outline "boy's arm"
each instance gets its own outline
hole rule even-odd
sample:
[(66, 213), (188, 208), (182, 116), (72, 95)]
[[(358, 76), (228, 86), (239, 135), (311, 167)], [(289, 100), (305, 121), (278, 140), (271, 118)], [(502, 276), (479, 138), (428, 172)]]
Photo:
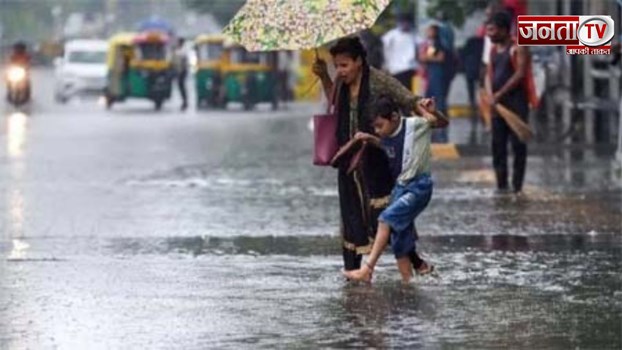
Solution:
[(431, 127), (434, 128), (445, 128), (449, 125), (449, 121), (448, 120), (441, 112), (437, 111), (436, 111), (432, 113), (426, 111), (422, 113), (421, 117), (427, 120)]
[(363, 142), (366, 142), (379, 148), (382, 148), (381, 142), (379, 138), (377, 136), (370, 134), (361, 132), (357, 132), (354, 137), (357, 140), (359, 140)]
[(423, 118), (427, 120), (432, 128), (444, 128), (449, 125), (449, 121), (447, 117), (442, 113), (436, 109), (435, 103), (433, 99), (425, 99), (419, 103), (418, 103), (416, 112)]

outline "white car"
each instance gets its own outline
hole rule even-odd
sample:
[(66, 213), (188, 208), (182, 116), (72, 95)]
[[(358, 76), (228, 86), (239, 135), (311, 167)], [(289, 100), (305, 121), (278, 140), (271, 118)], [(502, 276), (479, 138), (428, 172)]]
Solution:
[(108, 45), (106, 41), (98, 40), (74, 40), (69, 41), (65, 44), (63, 57), (58, 58), (55, 62), (56, 67), (55, 74), (55, 100), (63, 104), (74, 95), (94, 95), (101, 96), (106, 86), (107, 74), (107, 66), (106, 62)]

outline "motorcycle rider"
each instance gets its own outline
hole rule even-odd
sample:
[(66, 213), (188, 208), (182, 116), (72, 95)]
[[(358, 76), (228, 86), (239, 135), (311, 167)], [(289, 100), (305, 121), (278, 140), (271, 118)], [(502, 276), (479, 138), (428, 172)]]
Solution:
[[(20, 41), (21, 42), (16, 42), (13, 46), (11, 54), (9, 58), (8, 65), (9, 67), (14, 66), (18, 66), (22, 68), (27, 72), (29, 72), (31, 63), (31, 57), (28, 52), (26, 44)], [(26, 94), (28, 101), (31, 95), (30, 86), (30, 82), (28, 78), (26, 78)]]
[(26, 44), (22, 42), (17, 42), (13, 45), (13, 49), (9, 60), (9, 64), (19, 65), (27, 69), (30, 67), (31, 58), (27, 50)]

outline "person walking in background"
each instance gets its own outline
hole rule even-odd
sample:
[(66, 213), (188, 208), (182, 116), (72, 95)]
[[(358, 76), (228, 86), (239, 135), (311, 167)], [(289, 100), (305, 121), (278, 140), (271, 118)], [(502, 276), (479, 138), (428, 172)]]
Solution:
[(412, 91), (412, 80), (415, 75), (418, 68), (418, 64), (416, 55), (417, 49), (417, 42), (415, 33), (413, 29), (411, 16), (406, 14), (398, 15), (397, 22), (397, 26), (386, 33), (382, 38), (384, 57), (384, 66), (387, 71), (408, 89)]
[(526, 48), (515, 44), (511, 36), (511, 16), (505, 12), (499, 12), (493, 15), (487, 26), (487, 33), (494, 45), (491, 51), (486, 84), (492, 95), (490, 99), (493, 107), (492, 130), (492, 145), (493, 165), (496, 175), (498, 191), (503, 193), (509, 190), (508, 182), (507, 149), (508, 140), (512, 145), (514, 156), (514, 162), (512, 178), (513, 192), (521, 193), (526, 169), (527, 155), (527, 146), (508, 125), (504, 119), (498, 115), (494, 106), (498, 103), (509, 109), (526, 122), (529, 111), (529, 98), (527, 89), (526, 78), (528, 73), (529, 55)]
[(372, 67), (378, 69), (382, 69), (384, 65), (384, 60), (383, 43), (381, 38), (372, 31), (372, 29), (365, 29), (360, 34), (360, 39), (364, 46), (367, 52), (367, 56), (368, 64)]
[(438, 26), (438, 34), (441, 43), (445, 50), (445, 60), (444, 60), (446, 72), (444, 79), (445, 79), (445, 88), (446, 94), (448, 97), (451, 89), (451, 84), (457, 72), (458, 62), (455, 50), (455, 34), (452, 26), (449, 20), (448, 12), (441, 11), (438, 16), (439, 23)]
[(470, 107), (471, 127), (471, 134), (472, 140), (475, 136), (477, 131), (478, 117), (478, 109), (476, 91), (480, 77), (480, 63), (482, 59), (482, 55), (484, 42), (484, 38), (479, 36), (474, 36), (467, 39), (467, 40), (462, 50), (461, 54), (467, 86)]
[(187, 109), (188, 104), (186, 86), (186, 79), (188, 74), (189, 64), (187, 54), (184, 48), (185, 40), (184, 38), (179, 38), (175, 49), (174, 56), (174, 68), (177, 82), (179, 90), (182, 100), (181, 110), (184, 111)]
[(293, 60), (293, 53), (290, 51), (280, 51), (274, 54), (276, 61), (276, 72), (277, 80), (279, 88), (279, 99), (284, 102), (289, 102), (293, 100), (293, 88), (290, 84), (291, 79), (291, 75), (295, 74), (292, 68)]
[(510, 14), (512, 20), (510, 33), (514, 37), (516, 36), (517, 24), (516, 26), (517, 21), (517, 17), (523, 15), (527, 15), (528, 13), (527, 4), (526, 0), (503, 0), (503, 9)]
[[(427, 81), (425, 95), (427, 97), (435, 99), (437, 108), (443, 115), (447, 115), (447, 76), (446, 61), (449, 56), (448, 50), (442, 43), (439, 33), (440, 28), (438, 24), (434, 23), (429, 25), (426, 31), (427, 41), (423, 46), (423, 52), (421, 53), (420, 62), (425, 65)], [(432, 142), (437, 143), (448, 143), (448, 133), (447, 128), (435, 129), (432, 134)]]

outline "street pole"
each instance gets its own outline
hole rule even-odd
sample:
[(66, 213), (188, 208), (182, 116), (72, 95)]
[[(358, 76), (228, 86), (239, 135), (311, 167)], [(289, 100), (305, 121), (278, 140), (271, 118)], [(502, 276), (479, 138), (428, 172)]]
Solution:
[[(620, 107), (618, 111), (618, 152), (616, 152), (616, 158), (618, 158), (618, 164), (622, 170), (622, 94), (621, 92), (620, 101)], [(622, 0), (618, 0), (618, 4), (620, 9), (620, 17), (622, 20)], [(622, 45), (622, 34), (620, 37), (620, 41), (618, 44)], [(618, 65), (622, 66), (622, 62), (618, 62)], [(622, 74), (622, 69), (621, 67), (620, 72)], [(622, 47), (618, 49), (622, 51)]]
[(619, 126), (618, 135), (618, 143), (616, 157), (619, 164), (618, 164), (621, 169), (622, 169), (622, 97), (620, 100), (619, 110), (618, 121)]
[[(618, 120), (619, 127), (618, 130), (618, 144), (616, 156), (620, 167), (622, 170), (622, 96), (619, 96), (620, 100)], [(622, 19), (622, 0), (618, 0), (619, 16), (620, 19)], [(618, 64), (622, 67), (622, 61)], [(620, 44), (622, 44), (622, 40), (620, 40)], [(622, 50), (622, 48), (619, 49)]]

